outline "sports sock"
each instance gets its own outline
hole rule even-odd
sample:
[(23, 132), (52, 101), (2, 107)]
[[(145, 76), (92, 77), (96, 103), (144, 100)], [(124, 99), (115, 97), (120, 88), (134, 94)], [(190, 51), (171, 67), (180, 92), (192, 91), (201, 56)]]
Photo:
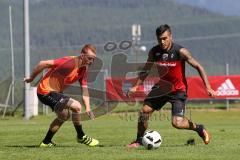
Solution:
[[(202, 131), (203, 127), (203, 125), (199, 124), (194, 124), (193, 122), (189, 121), (188, 120), (189, 126), (189, 130), (193, 130), (199, 133), (200, 132)], [(194, 125), (196, 125), (195, 129), (194, 126)]]
[(82, 125), (74, 125), (75, 129), (77, 133), (78, 138), (82, 138), (85, 134), (82, 129)]
[(136, 142), (142, 143), (142, 135), (137, 134), (137, 137)]
[(199, 133), (203, 130), (203, 126), (198, 124), (196, 124), (196, 128), (194, 130)]
[(43, 143), (47, 144), (51, 142), (52, 138), (56, 132), (53, 132), (49, 129), (43, 141)]
[(193, 122), (192, 122), (188, 120), (189, 126), (189, 130), (195, 130), (197, 128), (194, 128), (194, 126)]

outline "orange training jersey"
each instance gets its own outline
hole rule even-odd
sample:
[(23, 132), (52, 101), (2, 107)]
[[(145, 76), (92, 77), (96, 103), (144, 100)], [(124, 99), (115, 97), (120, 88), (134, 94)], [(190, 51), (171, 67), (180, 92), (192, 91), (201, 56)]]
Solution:
[(86, 66), (79, 67), (79, 57), (72, 56), (68, 56), (68, 57), (59, 58), (54, 60), (54, 64), (53, 67), (49, 68), (48, 72), (45, 75), (41, 80), (39, 84), (37, 89), (37, 93), (42, 94), (47, 94), (52, 91), (59, 92), (63, 92), (68, 86), (72, 84), (78, 80), (82, 86), (87, 84), (87, 77)]

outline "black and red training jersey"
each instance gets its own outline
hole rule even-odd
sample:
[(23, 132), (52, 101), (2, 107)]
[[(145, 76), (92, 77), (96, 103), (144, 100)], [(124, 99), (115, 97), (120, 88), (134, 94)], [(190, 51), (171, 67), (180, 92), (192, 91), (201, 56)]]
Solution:
[(160, 72), (159, 75), (161, 81), (166, 81), (172, 84), (172, 92), (177, 91), (186, 91), (187, 89), (187, 83), (185, 75), (185, 60), (181, 58), (180, 53), (180, 49), (183, 48), (183, 47), (175, 43), (173, 43), (171, 49), (167, 51), (162, 49), (160, 45), (157, 45), (152, 48), (149, 53), (149, 60), (157, 64), (157, 66), (161, 68), (161, 67), (165, 68), (164, 72)]

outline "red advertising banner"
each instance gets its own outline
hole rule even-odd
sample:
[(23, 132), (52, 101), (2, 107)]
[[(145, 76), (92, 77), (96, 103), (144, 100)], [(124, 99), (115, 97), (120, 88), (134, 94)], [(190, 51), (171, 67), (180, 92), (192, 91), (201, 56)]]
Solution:
[[(132, 87), (136, 81), (135, 77), (131, 79), (119, 78), (107, 78), (106, 81), (106, 96), (108, 101), (132, 101), (134, 100), (143, 101), (148, 93), (149, 93), (154, 84), (159, 81), (159, 79), (149, 78), (144, 81), (143, 85), (139, 86), (139, 87), (136, 94), (135, 94), (130, 98), (126, 96), (126, 91), (127, 93), (128, 89)], [(209, 76), (209, 81), (213, 89), (216, 91), (217, 95), (215, 98), (218, 99), (232, 98), (232, 99), (236, 98), (240, 98), (240, 93), (239, 95), (240, 87), (240, 75), (233, 75), (229, 76)], [(197, 77), (189, 77), (187, 78), (188, 86), (188, 98), (191, 99), (209, 99), (210, 97), (208, 96), (203, 83), (200, 77), (196, 76)]]
[[(234, 75), (230, 76), (209, 76), (209, 81), (212, 87), (216, 92), (217, 94), (216, 98), (218, 99), (233, 98), (240, 98), (239, 92), (240, 90), (240, 76), (238, 75)], [(189, 99), (207, 99), (209, 98), (207, 94), (206, 93), (204, 85), (200, 77), (191, 77), (187, 78), (189, 90), (188, 88), (188, 95)]]

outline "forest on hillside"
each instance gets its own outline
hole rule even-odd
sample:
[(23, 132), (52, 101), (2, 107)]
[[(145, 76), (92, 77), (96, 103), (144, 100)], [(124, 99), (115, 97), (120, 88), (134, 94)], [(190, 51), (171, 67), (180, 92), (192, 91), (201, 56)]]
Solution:
[[(118, 43), (124, 40), (132, 41), (131, 30), (131, 26), (136, 23), (141, 25), (142, 34), (140, 44), (150, 49), (156, 43), (155, 36), (155, 28), (161, 24), (167, 23), (172, 26), (175, 41), (190, 49), (195, 57), (206, 66), (209, 74), (214, 75), (224, 74), (226, 62), (230, 64), (230, 74), (239, 74), (239, 69), (240, 65), (239, 60), (240, 32), (240, 17), (228, 17), (201, 9), (194, 7), (181, 4), (174, 0), (123, 0), (119, 1), (115, 0), (53, 0), (49, 1), (45, 0), (30, 0), (30, 30), (31, 52), (31, 65), (33, 66), (38, 61), (42, 59), (49, 59), (71, 54), (76, 55), (79, 48), (86, 43), (95, 43), (98, 47), (98, 57), (103, 60), (104, 65), (103, 68), (109, 70), (112, 55), (121, 51), (117, 50), (113, 53), (106, 52), (103, 48), (106, 43), (110, 41)], [(23, 1), (15, 0), (2, 0), (0, 3), (0, 12), (2, 16), (0, 20), (0, 37), (1, 35), (0, 44), (1, 67), (0, 76), (1, 79), (7, 75), (10, 75), (11, 64), (9, 32), (8, 6), (12, 5), (13, 31), (13, 37), (14, 43), (16, 76), (21, 79), (24, 73), (23, 44)], [(136, 53), (130, 54), (131, 50), (123, 51), (128, 54), (130, 61), (145, 61), (147, 52)], [(190, 70), (187, 70), (189, 75), (196, 74)]]

